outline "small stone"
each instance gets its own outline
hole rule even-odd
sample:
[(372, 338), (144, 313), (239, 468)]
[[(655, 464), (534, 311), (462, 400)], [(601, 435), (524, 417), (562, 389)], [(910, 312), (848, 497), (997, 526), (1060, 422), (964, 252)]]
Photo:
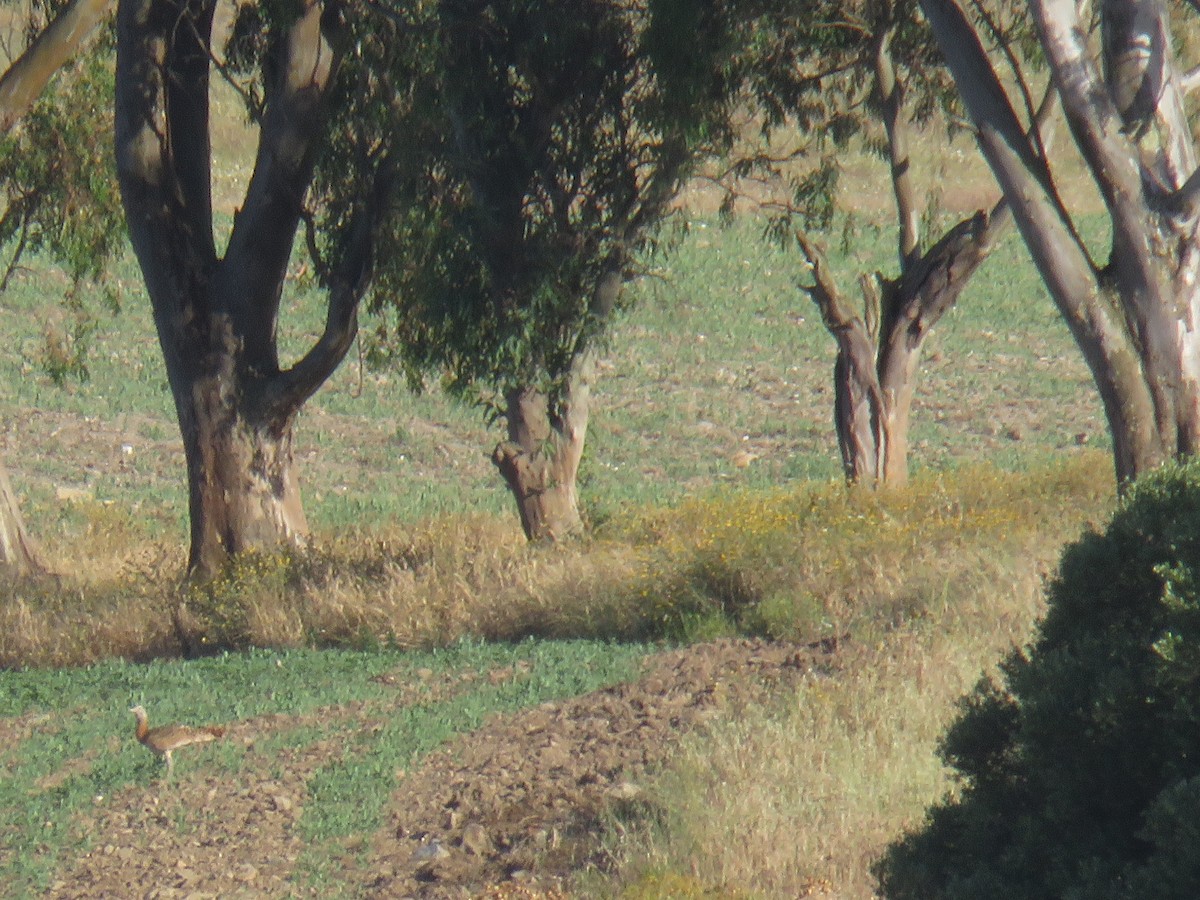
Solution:
[(622, 781), (611, 788), (609, 793), (613, 798), (623, 801), (630, 801), (639, 797), (642, 793), (642, 789), (637, 785), (629, 781)]
[(464, 850), (473, 855), (482, 857), (492, 852), (494, 848), (493, 843), (485, 829), (477, 823), (472, 822), (467, 824), (463, 830), (462, 843)]
[(417, 848), (413, 854), (413, 859), (421, 861), (439, 860), (444, 859), (450, 856), (450, 851), (443, 846), (440, 841), (435, 839)]

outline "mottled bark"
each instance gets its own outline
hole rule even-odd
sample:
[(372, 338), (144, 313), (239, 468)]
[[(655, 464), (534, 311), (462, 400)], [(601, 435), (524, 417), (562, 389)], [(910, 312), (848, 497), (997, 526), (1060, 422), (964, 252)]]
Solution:
[(523, 530), (530, 540), (560, 540), (584, 530), (577, 492), (577, 478), (585, 443), (594, 365), (590, 352), (586, 352), (577, 358), (567, 379), (552, 403), (545, 393), (528, 387), (507, 392), (505, 414), (508, 439), (497, 446), (493, 454), (493, 460), (517, 503)]
[(861, 278), (864, 315), (858, 315), (841, 295), (818, 248), (801, 232), (796, 238), (813, 271), (813, 283), (805, 287), (838, 345), (834, 374), (835, 424), (846, 479), (856, 483), (899, 486), (907, 483), (910, 416), (922, 348), (933, 327), (950, 308), (995, 245), (997, 235), (1008, 217), (1002, 205), (989, 214), (979, 213), (955, 226), (924, 254), (913, 253), (899, 280)]
[(1113, 438), (1115, 475), (1122, 484), (1174, 457), (1195, 453), (1200, 442), (1200, 330), (1197, 326), (1200, 258), (1197, 211), (1200, 188), (1194, 143), (1184, 115), (1182, 88), (1170, 44), (1168, 10), (1160, 0), (1125, 0), (1101, 3), (1104, 73), (1095, 58), (1075, 0), (1035, 0), (1031, 4), (1040, 39), (1070, 130), (1106, 205), (1113, 232), (1112, 251), (1106, 265), (1094, 263), (1056, 189), (1049, 161), (1024, 132), (1009, 98), (968, 18), (953, 0), (921, 0), (977, 130), (979, 144), (1012, 207), (1017, 224), (1042, 277), (1088, 363), (1105, 408)]
[(6, 467), (0, 461), (0, 569), (17, 576), (23, 576), (46, 571), (35, 544), (27, 532), (22, 519), (16, 497), (12, 489)]
[(182, 434), (187, 464), (191, 526), (190, 572), (201, 579), (213, 575), (230, 556), (248, 550), (301, 544), (307, 531), (292, 456), (293, 427), (298, 410), (344, 358), (356, 333), (358, 304), (368, 281), (379, 193), (363, 198), (353, 217), (339, 266), (327, 275), (328, 309), (325, 331), (293, 367), (280, 369), (276, 336), (284, 279), (315, 165), (316, 148), (325, 119), (324, 103), (340, 59), (335, 40), (339, 16), (317, 0), (304, 2), (295, 21), (278, 37), (276, 78), (269, 83), (255, 167), (224, 254), (218, 257), (213, 238), (208, 107), (209, 46), (214, 0), (121, 0), (118, 12), (116, 141), (118, 169), (131, 237), (146, 282)]

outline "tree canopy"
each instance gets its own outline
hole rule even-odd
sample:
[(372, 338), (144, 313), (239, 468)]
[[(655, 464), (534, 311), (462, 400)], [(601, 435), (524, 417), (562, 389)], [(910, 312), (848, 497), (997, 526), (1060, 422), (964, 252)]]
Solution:
[[(433, 5), (425, 22), (425, 65), (408, 95), (412, 102), (394, 127), (407, 150), (397, 164), (400, 192), (389, 234), (396, 251), (379, 260), (374, 306), (388, 314), (388, 342), (415, 380), (448, 368), (454, 389), (538, 384), (547, 388), (569, 371), (572, 359), (602, 333), (617, 292), (597, 290), (610, 277), (626, 278), (635, 271), (637, 255), (652, 244), (676, 194), (697, 161), (700, 145), (727, 140), (728, 88), (697, 51), (696, 40), (720, 41), (711, 28), (698, 28), (705, 4), (679, 2), (615, 3), (606, 0), (494, 3), (449, 1)], [(680, 34), (688, 35), (690, 54), (681, 46)]]

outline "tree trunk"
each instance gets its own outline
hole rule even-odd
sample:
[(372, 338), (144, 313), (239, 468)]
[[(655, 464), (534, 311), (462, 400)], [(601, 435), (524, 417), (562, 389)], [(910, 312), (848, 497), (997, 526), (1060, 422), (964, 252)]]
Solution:
[(16, 498), (11, 486), (6, 467), (0, 461), (0, 570), (19, 576), (45, 572), (45, 568), (40, 559), (36, 546), (26, 531)]
[(1101, 74), (1076, 0), (1034, 0), (1030, 3), (1039, 38), (1074, 139), (1103, 199), (1112, 226), (1113, 242), (1107, 265), (1094, 261), (1056, 187), (1048, 153), (1027, 135), (972, 23), (953, 0), (920, 0), (975, 125), (978, 144), (1012, 205), (1017, 225), (1039, 271), (1084, 356), (1103, 401), (1113, 440), (1115, 473), (1122, 486), (1172, 458), (1196, 453), (1200, 446), (1200, 238), (1200, 178), (1192, 132), (1184, 116), (1183, 89), (1171, 46), (1169, 9), (1159, 0), (1107, 0), (1100, 4), (1105, 73)]
[[(881, 8), (873, 41), (873, 88), (879, 116), (885, 131), (896, 215), (899, 274), (895, 279), (861, 273), (859, 280), (864, 302), (861, 315), (843, 298), (821, 252), (801, 230), (795, 237), (811, 268), (814, 282), (803, 287), (819, 309), (824, 323), (838, 345), (834, 376), (835, 426), (846, 479), (856, 484), (901, 486), (907, 482), (910, 416), (922, 348), (926, 339), (991, 252), (1011, 216), (1003, 199), (989, 212), (980, 211), (949, 229), (926, 251), (921, 248), (919, 200), (913, 176), (909, 118), (905, 113), (906, 79), (893, 61), (892, 41), (899, 24), (891, 8)], [(1039, 128), (1045, 123), (1053, 104), (1047, 98), (1035, 117)]]
[[(835, 407), (835, 426), (846, 479), (857, 484), (900, 486), (907, 484), (910, 417), (922, 347), (928, 332), (910, 331), (896, 323), (884, 337), (876, 338), (862, 318), (853, 317), (832, 331), (838, 346), (834, 375)], [(932, 299), (949, 309), (962, 287), (957, 285), (952, 296), (937, 296)]]
[(914, 251), (906, 255), (901, 278), (892, 280), (863, 276), (859, 279), (864, 299), (864, 315), (856, 315), (840, 292), (818, 247), (801, 231), (795, 236), (811, 267), (814, 283), (805, 287), (839, 346), (835, 368), (835, 425), (846, 479), (857, 484), (903, 486), (908, 478), (908, 432), (921, 350), (932, 328), (955, 303), (968, 282), (992, 250), (1008, 218), (1006, 205), (1000, 204), (989, 214), (982, 212), (958, 223), (924, 254)]
[(553, 402), (541, 391), (528, 387), (513, 389), (506, 394), (507, 440), (496, 447), (492, 457), (517, 503), (524, 532), (530, 540), (561, 540), (584, 530), (577, 494), (577, 477), (585, 442), (589, 411), (590, 385), (595, 370), (591, 352), (585, 352), (575, 362), (565, 384)]
[(248, 550), (268, 551), (285, 547), (304, 547), (308, 529), (301, 500), (292, 451), (294, 410), (267, 412), (247, 400), (256, 394), (253, 376), (238, 377), (236, 358), (226, 357), (211, 371), (193, 381), (182, 393), (185, 399), (179, 414), (187, 464), (191, 531), (190, 573), (203, 580), (216, 574), (229, 558)]
[(288, 266), (326, 121), (325, 102), (340, 61), (342, 17), (336, 3), (302, 0), (297, 17), (274, 36), (255, 166), (223, 256), (216, 251), (212, 216), (208, 81), (211, 58), (209, 43), (215, 0), (121, 0), (118, 10), (116, 135), (118, 171), (132, 241), (147, 285), (185, 448), (191, 520), (190, 575), (203, 579), (216, 574), (230, 557), (247, 550), (302, 545), (307, 530), (293, 464), (292, 433), (297, 412), (342, 361), (356, 334), (358, 305), (371, 276), (373, 244), (390, 185), (386, 153), (367, 176), (368, 188), (347, 217), (335, 265), (320, 265), (328, 302), (325, 329), (310, 349), (290, 369), (280, 369), (277, 339), (279, 311)]
[[(835, 428), (846, 479), (852, 483), (872, 485), (884, 481), (883, 462), (887, 458), (888, 442), (886, 405), (876, 370), (874, 345), (861, 319), (853, 318), (844, 325), (831, 329), (838, 346), (834, 370), (834, 412)], [(906, 473), (899, 475), (902, 482)]]

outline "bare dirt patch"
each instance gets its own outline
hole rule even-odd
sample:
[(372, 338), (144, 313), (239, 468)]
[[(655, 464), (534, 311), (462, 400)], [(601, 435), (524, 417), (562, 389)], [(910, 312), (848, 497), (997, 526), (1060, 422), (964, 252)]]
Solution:
[[(809, 677), (828, 677), (845, 655), (836, 642), (813, 646), (726, 639), (653, 655), (637, 681), (489, 720), (481, 729), (454, 739), (396, 778), (386, 821), (375, 835), (362, 835), (355, 856), (335, 876), (357, 894), (380, 897), (564, 896), (571, 873), (606, 862), (598, 840), (607, 816), (647, 801), (646, 782), (669, 758), (681, 737)], [(342, 754), (347, 743), (336, 734), (299, 748), (260, 753), (253, 738), (285, 724), (275, 720), (234, 725), (228, 738), (246, 742), (247, 753), (236, 775), (185, 774), (173, 781), (162, 779), (97, 802), (95, 813), (76, 825), (94, 838), (92, 850), (65, 862), (48, 895), (54, 897), (266, 897), (304, 894), (294, 866), (304, 850), (298, 824), (308, 798), (307, 781), (321, 765)], [(454, 686), (430, 684), (396, 691), (394, 709)], [(356, 714), (372, 719), (382, 711), (373, 703)], [(522, 678), (517, 670), (484, 677)], [(336, 725), (355, 727), (352, 718)]]

